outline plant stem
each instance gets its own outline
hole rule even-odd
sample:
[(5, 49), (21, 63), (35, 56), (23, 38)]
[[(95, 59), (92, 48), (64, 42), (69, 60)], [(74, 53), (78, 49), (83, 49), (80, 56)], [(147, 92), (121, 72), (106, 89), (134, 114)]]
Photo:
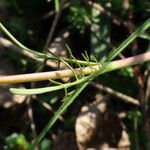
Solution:
[[(84, 83), (78, 86), (78, 88), (68, 97), (66, 97), (64, 100), (65, 106), (63, 103), (57, 111), (55, 115), (49, 122), (44, 129), (40, 134), (34, 143), (30, 148), (32, 150), (33, 150), (36, 145), (41, 141), (47, 132), (54, 124), (58, 119), (62, 113), (64, 113), (68, 107), (72, 104), (76, 97), (77, 98), (79, 95), (83, 90), (89, 83), (90, 82), (85, 82), (87, 83)], [(65, 99), (67, 100), (68, 99), (69, 99), (69, 102), (68, 100), (66, 104), (65, 102)]]
[[(27, 82), (40, 81), (52, 79), (56, 79), (69, 77), (73, 77), (74, 75), (74, 73), (69, 69), (65, 69), (67, 70), (54, 71), (48, 72), (34, 73), (18, 75), (5, 76), (1, 76), (0, 79), (0, 84), (14, 84)], [(147, 53), (142, 54), (132, 57), (124, 59), (113, 61), (107, 66), (106, 67), (104, 72), (108, 72), (111, 71), (125, 67), (134, 65), (148, 61), (150, 61), (150, 52), (145, 52)], [(84, 67), (82, 71), (85, 74), (83, 75), (88, 75), (94, 72), (100, 70), (101, 67), (99, 65), (95, 65), (91, 68), (92, 67)], [(80, 75), (81, 73), (81, 69), (79, 68), (75, 68), (77, 69), (74, 69), (77, 75)]]
[[(111, 61), (113, 59), (119, 54), (134, 40), (139, 36), (147, 29), (149, 28), (150, 24), (150, 19), (149, 19), (142, 25), (132, 34), (121, 44), (115, 49), (112, 50), (108, 55), (107, 60), (103, 59), (103, 63), (105, 61)], [(14, 43), (25, 51), (27, 51), (31, 53), (37, 57), (41, 58), (42, 59), (48, 58), (49, 59), (54, 59), (56, 58), (52, 58), (50, 54), (50, 56), (36, 51), (29, 48), (25, 46), (16, 39), (2, 24), (0, 21), (0, 27), (2, 30)], [(85, 64), (90, 65), (85, 61), (77, 61), (82, 64), (82, 62), (85, 66)], [(65, 61), (70, 62), (70, 59), (64, 59)], [(89, 62), (91, 63), (89, 64), (93, 64), (94, 63)]]
[(38, 56), (45, 56), (45, 55), (39, 52), (33, 51), (35, 50), (29, 49), (29, 48), (25, 46), (16, 39), (7, 29), (3, 26), (1, 22), (0, 23), (0, 27), (5, 34), (18, 46), (24, 50), (28, 51)]
[(147, 29), (149, 28), (150, 24), (150, 19), (149, 19), (141, 26), (133, 33), (123, 42), (115, 49), (111, 51), (110, 52), (106, 60), (109, 61), (111, 61), (113, 59), (119, 54), (132, 42), (139, 36)]
[[(42, 63), (44, 62), (44, 58), (47, 58), (48, 59), (46, 63), (47, 66), (51, 67), (56, 69), (58, 66), (58, 64), (56, 62), (57, 60), (48, 55), (45, 54), (45, 56), (43, 53), (39, 53), (39, 52), (37, 53), (41, 55), (43, 54), (44, 57), (36, 57), (36, 55), (37, 54), (33, 53), (33, 50), (31, 51), (27, 51), (21, 48), (10, 41), (10, 40), (0, 37), (0, 45), (7, 48), (14, 50), (23, 55), (36, 61)], [(74, 59), (71, 60), (67, 58), (63, 58), (64, 61), (76, 64), (76, 61), (79, 61), (77, 62), (81, 65), (88, 66), (89, 64), (90, 63), (90, 65), (94, 65), (98, 64), (95, 62), (89, 62), (89, 63), (83, 60), (74, 60)], [(60, 68), (63, 69), (65, 68), (65, 65), (64, 64), (60, 62)], [(37, 51), (34, 51), (34, 53), (35, 52)], [(53, 60), (55, 61), (52, 61)]]
[(112, 89), (109, 87), (104, 86), (101, 84), (95, 82), (91, 82), (91, 85), (101, 91), (102, 91), (106, 92), (115, 97), (121, 99), (119, 100), (123, 100), (125, 102), (133, 104), (137, 106), (141, 105), (140, 104), (140, 102), (136, 99), (122, 93), (118, 91), (116, 91)]

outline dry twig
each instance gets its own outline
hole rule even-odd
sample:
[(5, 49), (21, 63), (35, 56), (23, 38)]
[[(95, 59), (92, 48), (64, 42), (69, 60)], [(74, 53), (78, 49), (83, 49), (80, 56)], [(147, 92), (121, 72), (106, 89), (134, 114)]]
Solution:
[(61, 0), (60, 3), (59, 11), (57, 12), (52, 24), (52, 25), (48, 34), (48, 36), (44, 46), (44, 49), (48, 48), (50, 44), (52, 41), (53, 36), (56, 29), (56, 27), (58, 23), (60, 17), (63, 9), (63, 6), (64, 0)]
[[(43, 18), (46, 19), (54, 15), (56, 12), (55, 10), (49, 12), (45, 15), (44, 16)], [(70, 3), (68, 2), (64, 4), (62, 8), (63, 10), (69, 7), (70, 5)]]
[(128, 103), (135, 104), (133, 105), (139, 106), (140, 104), (138, 100), (129, 96), (126, 95), (120, 92), (114, 90), (108, 87), (107, 87), (95, 82), (92, 82), (91, 85), (102, 91), (106, 92), (112, 95), (113, 96), (118, 98)]

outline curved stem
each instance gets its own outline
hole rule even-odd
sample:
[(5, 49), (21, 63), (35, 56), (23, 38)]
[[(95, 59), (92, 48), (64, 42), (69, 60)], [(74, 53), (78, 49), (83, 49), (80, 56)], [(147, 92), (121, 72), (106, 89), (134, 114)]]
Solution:
[(133, 33), (122, 43), (115, 49), (111, 51), (110, 52), (107, 58), (106, 59), (107, 61), (111, 61), (113, 59), (120, 53), (133, 41), (139, 36), (146, 30), (150, 27), (150, 19), (149, 19), (141, 26)]
[[(14, 84), (27, 82), (40, 81), (52, 79), (56, 79), (69, 77), (73, 77), (74, 75), (74, 74), (71, 69), (67, 69), (65, 70), (56, 71), (46, 72), (37, 73), (23, 74), (19, 75), (3, 76), (0, 77), (0, 84)], [(150, 52), (145, 52), (147, 53), (142, 54), (132, 57), (124, 59), (113, 61), (108, 64), (110, 65), (107, 65), (104, 72), (108, 72), (111, 71), (125, 67), (134, 65), (148, 61), (150, 61)], [(97, 70), (97, 71), (100, 70), (100, 66), (99, 65), (95, 65), (91, 68), (92, 67), (87, 67), (83, 68), (82, 73), (83, 71), (84, 75), (88, 75)], [(80, 75), (81, 71), (81, 69), (79, 68), (75, 68), (77, 69), (74, 69), (77, 75)]]
[[(132, 57), (121, 60), (114, 61), (110, 63), (106, 64), (105, 63), (103, 67), (101, 67), (98, 65), (93, 66), (92, 68), (90, 67), (85, 67), (82, 71), (81, 73), (81, 68), (74, 69), (74, 70), (78, 75), (82, 73), (86, 74), (84, 75), (89, 75), (89, 76), (79, 79), (74, 82), (63, 84), (55, 86), (41, 88), (31, 89), (16, 89), (14, 88), (10, 89), (10, 91), (16, 94), (22, 94), (27, 95), (36, 94), (40, 94), (48, 92), (50, 92), (62, 89), (66, 89), (72, 86), (91, 81), (93, 79), (99, 75), (107, 72), (115, 70), (121, 68), (137, 64), (142, 62), (149, 61), (150, 61), (150, 52), (147, 52), (147, 53)], [(70, 77), (74, 76), (74, 72), (70, 69), (67, 70), (55, 71), (51, 72), (47, 72), (28, 74), (20, 75), (8, 76), (4, 77), (0, 77), (0, 84), (8, 84), (25, 82), (38, 81), (52, 79), (56, 79), (66, 77)]]
[(18, 46), (24, 50), (28, 51), (34, 54), (35, 55), (40, 57), (45, 56), (45, 54), (38, 52), (28, 48), (28, 47), (25, 46), (16, 39), (7, 29), (3, 26), (1, 22), (0, 23), (0, 27), (5, 34)]
[[(67, 70), (54, 71), (46, 72), (36, 73), (24, 74), (18, 75), (4, 76), (0, 76), (0, 84), (13, 84), (29, 82), (38, 81), (42, 81), (52, 79), (57, 79), (69, 77), (73, 77), (74, 75), (74, 73), (69, 69), (65, 69)], [(131, 66), (134, 65), (148, 61), (150, 61), (150, 52), (145, 52), (147, 53), (142, 54), (132, 57), (124, 59), (113, 61), (105, 68), (105, 72), (107, 72), (111, 71), (125, 67)], [(94, 69), (90, 69), (92, 68), (91, 67), (87, 67), (83, 68), (82, 73), (83, 71), (84, 75), (88, 75), (92, 73), (93, 71), (94, 70), (99, 70), (100, 68), (100, 66), (98, 65), (96, 65), (92, 67)], [(77, 69), (74, 69), (77, 75), (80, 75), (81, 71), (80, 68), (75, 68)]]

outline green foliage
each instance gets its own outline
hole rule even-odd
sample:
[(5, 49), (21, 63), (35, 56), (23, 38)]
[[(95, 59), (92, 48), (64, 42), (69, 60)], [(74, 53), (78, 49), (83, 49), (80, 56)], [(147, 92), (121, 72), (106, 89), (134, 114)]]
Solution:
[(69, 8), (70, 12), (68, 16), (68, 21), (71, 25), (72, 23), (72, 30), (73, 28), (80, 32), (81, 34), (85, 33), (86, 30), (89, 25), (90, 11), (85, 8), (86, 7), (78, 6), (80, 7), (76, 6), (72, 6)]
[(21, 134), (13, 133), (13, 134), (7, 137), (6, 140), (7, 145), (4, 146), (4, 149), (7, 150), (16, 150), (17, 149), (28, 150), (30, 145), (27, 141), (23, 134)]
[(48, 139), (43, 139), (41, 142), (41, 150), (49, 150), (51, 145), (51, 144), (53, 142)]
[(58, 101), (58, 97), (54, 97), (50, 99), (50, 104), (54, 104)]
[[(7, 137), (6, 137), (5, 141), (6, 139), (5, 143), (6, 143), (4, 147), (4, 150), (29, 150), (29, 147), (32, 145), (28, 142), (27, 141), (24, 135), (22, 134), (13, 133), (13, 134)], [(44, 138), (41, 142), (41, 147), (40, 145), (41, 150), (46, 150), (50, 149), (51, 143), (52, 143), (51, 140)]]
[(118, 71), (118, 75), (119, 74), (126, 77), (132, 77), (130, 78), (134, 77), (133, 71), (132, 67), (125, 67), (127, 68), (123, 68)]
[(129, 111), (127, 115), (127, 116), (130, 120), (131, 121), (132, 121), (135, 129), (135, 131), (140, 124), (141, 126), (142, 120), (142, 115), (140, 111)]
[(110, 35), (110, 25), (108, 17), (104, 14), (103, 14), (99, 11), (94, 8), (92, 8), (91, 12), (91, 16), (93, 23), (92, 21), (91, 28), (91, 35), (90, 40), (91, 50), (91, 54), (93, 54), (98, 60), (102, 59), (102, 58), (107, 56), (108, 50), (110, 48), (108, 43)]
[(141, 112), (140, 111), (136, 111), (132, 110), (133, 111), (129, 111), (127, 114), (127, 117), (130, 121), (130, 126), (132, 126), (133, 130), (129, 131), (129, 136), (132, 143), (131, 148), (132, 150), (137, 149), (139, 149), (140, 145), (139, 147), (140, 142), (142, 146), (145, 150), (146, 148), (147, 138), (145, 129), (142, 127), (143, 121), (143, 116)]

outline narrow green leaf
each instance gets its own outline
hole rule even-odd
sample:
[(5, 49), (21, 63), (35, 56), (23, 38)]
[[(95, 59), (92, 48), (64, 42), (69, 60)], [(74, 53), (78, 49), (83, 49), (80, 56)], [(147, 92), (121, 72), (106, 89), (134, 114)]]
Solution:
[(142, 34), (140, 33), (142, 33), (147, 29), (150, 27), (150, 19), (149, 19), (142, 25), (133, 33), (122, 43), (118, 46), (119, 47), (111, 51), (110, 52), (108, 56), (105, 60), (106, 61), (111, 61), (113, 59), (120, 53), (133, 41), (139, 36)]
[[(83, 84), (78, 86), (77, 86), (76, 90), (63, 100), (64, 102), (59, 108), (54, 116), (49, 122), (37, 138), (33, 145), (30, 147), (30, 150), (33, 150), (35, 148), (36, 144), (38, 144), (43, 138), (46, 134), (47, 132), (54, 124), (58, 119), (62, 113), (66, 112), (65, 111), (73, 102), (79, 95), (83, 90), (89, 83), (90, 82), (87, 82)], [(66, 102), (67, 100), (67, 104)]]
[(55, 6), (55, 11), (58, 12), (59, 11), (60, 3), (59, 5), (59, 0), (54, 0)]

